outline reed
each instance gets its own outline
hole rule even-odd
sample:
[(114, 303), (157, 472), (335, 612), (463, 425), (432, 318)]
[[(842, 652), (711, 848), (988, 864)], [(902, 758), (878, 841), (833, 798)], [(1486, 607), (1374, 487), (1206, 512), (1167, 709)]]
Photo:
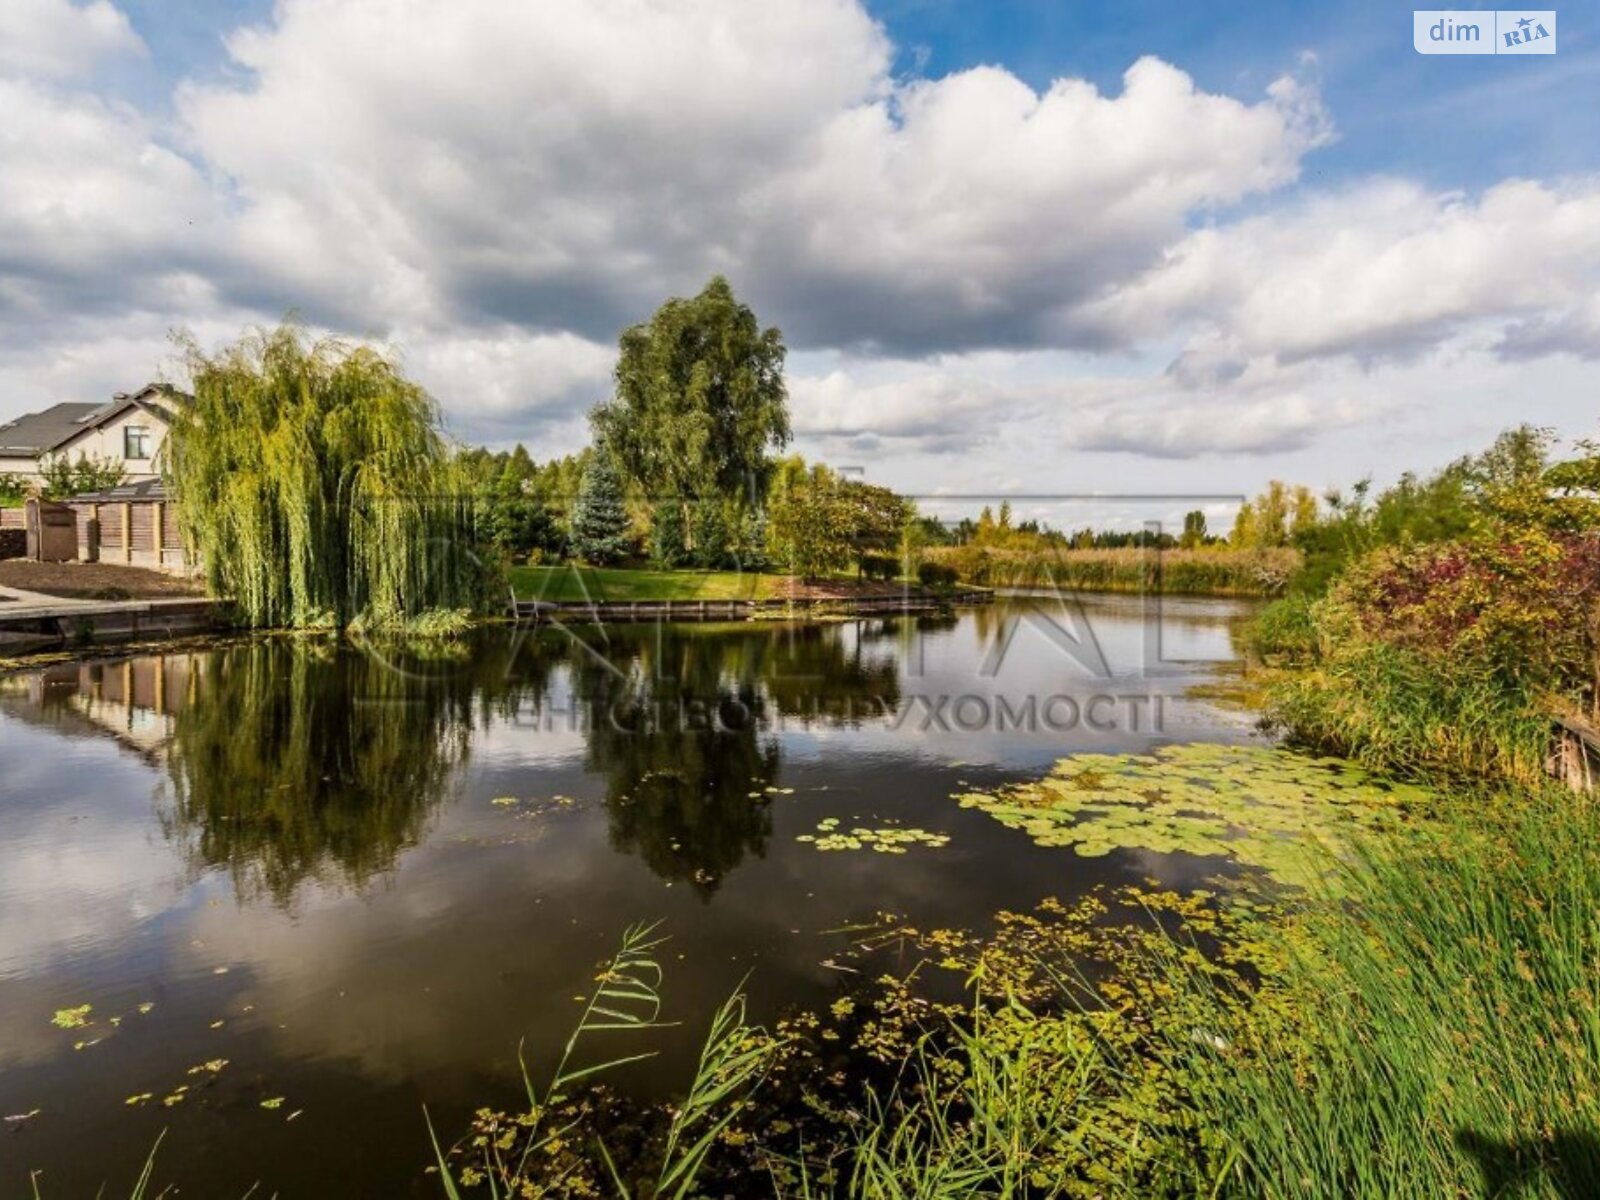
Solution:
[(462, 1153), (445, 1153), (429, 1120), (427, 1125), (447, 1200), (459, 1200), (464, 1189), (487, 1187), (491, 1195), (536, 1198), (596, 1193), (596, 1178), (581, 1152), (574, 1154), (571, 1147), (590, 1143), (617, 1198), (631, 1200), (635, 1195), (686, 1200), (693, 1195), (707, 1158), (763, 1082), (778, 1043), (763, 1030), (746, 1023), (746, 1000), (740, 991), (729, 997), (715, 1013), (694, 1074), (683, 1100), (674, 1106), (653, 1171), (635, 1164), (631, 1174), (620, 1169), (601, 1131), (587, 1126), (593, 1115), (582, 1094), (603, 1074), (654, 1058), (658, 1052), (644, 1047), (586, 1062), (590, 1047), (617, 1036), (642, 1034), (672, 1026), (661, 1020), (663, 971), (656, 952), (664, 942), (655, 923), (629, 927), (612, 959), (604, 967), (544, 1089), (536, 1087), (519, 1050), (528, 1108), (499, 1137), (471, 1137)]
[[(161, 1200), (175, 1192), (174, 1188), (164, 1188), (157, 1192), (152, 1192), (156, 1158), (166, 1134), (164, 1129), (157, 1137), (128, 1196), (128, 1200)], [(45, 1200), (39, 1184), (39, 1172), (31, 1172), (29, 1178), (32, 1200)], [(96, 1196), (103, 1197), (107, 1194), (103, 1185)]]
[(1301, 743), (1357, 760), (1374, 769), (1400, 774), (1507, 780), (1535, 786), (1545, 777), (1551, 725), (1540, 699), (1525, 687), (1463, 661), (1449, 663), (1375, 640), (1340, 648), (1320, 666), (1289, 675), (1268, 690), (1267, 717)]
[(1156, 551), (1136, 548), (1091, 550), (1056, 548), (1020, 550), (967, 546), (928, 549), (925, 560), (954, 568), (962, 582), (980, 586), (1035, 589), (1238, 596), (1273, 596), (1281, 593), (1299, 566), (1300, 556), (1291, 548), (1243, 551), (1222, 549)]
[(1218, 1038), (1198, 1041), (1169, 1025), (1167, 1052), (1181, 1062), (1189, 1112), (1203, 1147), (1187, 1185), (1225, 1195), (1290, 1197), (1487, 1195), (1555, 1198), (1595, 1194), (1600, 1181), (1600, 847), (1600, 811), (1562, 795), (1521, 792), (1465, 805), (1445, 828), (1370, 845), (1343, 870), (1341, 903), (1313, 902), (1297, 916), (1282, 972), (1241, 1005), (1210, 977), (1197, 985)]

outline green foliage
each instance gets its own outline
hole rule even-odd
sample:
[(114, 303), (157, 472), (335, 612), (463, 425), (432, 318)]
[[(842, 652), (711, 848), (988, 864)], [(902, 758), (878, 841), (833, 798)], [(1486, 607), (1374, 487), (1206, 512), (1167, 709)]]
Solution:
[(653, 507), (649, 544), (652, 561), (659, 567), (670, 570), (687, 566), (691, 560), (684, 517), (684, 506), (676, 500), (656, 501)]
[(1273, 661), (1286, 659), (1297, 661), (1315, 654), (1319, 641), (1312, 599), (1296, 591), (1266, 604), (1245, 628), (1245, 644), (1253, 657)]
[[(1526, 425), (1503, 432), (1491, 447), (1477, 456), (1464, 456), (1424, 479), (1409, 473), (1373, 498), (1369, 481), (1360, 481), (1347, 493), (1331, 491), (1314, 521), (1302, 522), (1293, 529), (1291, 539), (1305, 556), (1305, 566), (1293, 582), (1295, 592), (1311, 597), (1322, 595), (1348, 564), (1363, 555), (1385, 547), (1428, 544), (1467, 538), (1485, 522), (1512, 517), (1517, 523), (1549, 525), (1544, 464), (1550, 441), (1548, 433)], [(1582, 509), (1575, 500), (1570, 502), (1574, 512)]]
[(584, 473), (573, 510), (571, 544), (573, 553), (584, 561), (600, 565), (613, 563), (627, 556), (633, 550), (628, 535), (630, 524), (624, 504), (621, 482), (607, 455), (599, 454), (594, 456)]
[(1272, 722), (1303, 744), (1350, 756), (1376, 769), (1413, 774), (1443, 774), (1534, 781), (1543, 776), (1552, 727), (1536, 696), (1482, 672), (1477, 663), (1442, 664), (1437, 657), (1363, 638), (1340, 647), (1323, 665), (1291, 676), (1269, 689), (1268, 710)]
[(41, 491), (46, 498), (56, 500), (107, 490), (121, 485), (127, 478), (122, 464), (114, 460), (93, 458), (80, 453), (75, 460), (70, 460), (64, 455), (50, 456), (40, 463)]
[[(40, 464), (41, 481), (36, 487), (46, 499), (63, 500), (120, 486), (127, 479), (122, 464), (114, 460), (93, 458), (81, 453), (74, 459), (61, 455), (46, 457)], [(20, 475), (0, 474), (0, 507), (19, 507), (35, 489), (35, 485)]]
[(771, 518), (767, 540), (776, 563), (809, 580), (844, 571), (867, 556), (885, 558), (900, 551), (905, 532), (916, 516), (913, 504), (890, 489), (843, 478), (822, 464), (808, 466), (797, 455), (779, 463), (769, 497)]
[(1269, 711), (1274, 720), (1303, 741), (1391, 770), (1461, 773), (1534, 782), (1542, 776), (1549, 747), (1551, 710), (1594, 717), (1600, 712), (1600, 514), (1585, 484), (1592, 469), (1587, 458), (1546, 468), (1547, 434), (1525, 427), (1504, 433), (1485, 454), (1461, 459), (1425, 482), (1407, 477), (1369, 504), (1362, 486), (1351, 503), (1335, 498), (1330, 520), (1304, 541), (1312, 568), (1296, 585), (1296, 594), (1268, 609), (1254, 624), (1252, 645), (1307, 668), (1272, 689)]
[(1192, 551), (1123, 549), (1113, 550), (1079, 550), (1055, 544), (1034, 549), (997, 549), (974, 544), (958, 547), (929, 549), (928, 560), (951, 567), (962, 581), (982, 586), (1118, 592), (1156, 592), (1177, 594), (1258, 596), (1279, 594), (1286, 589), (1301, 559), (1291, 547), (1265, 551), (1240, 551), (1218, 548)]
[(728, 282), (718, 275), (697, 297), (668, 299), (646, 324), (633, 326), (622, 334), (614, 397), (591, 414), (597, 442), (606, 446), (630, 485), (648, 497), (757, 499), (764, 494), (770, 469), (769, 451), (787, 445), (790, 435), (783, 367), (786, 351), (777, 328), (762, 329), (751, 309), (737, 301)]
[(1166, 1023), (1163, 1043), (1187, 1091), (1186, 1114), (1201, 1140), (1190, 1177), (1192, 1188), (1225, 1195), (1430, 1197), (1448, 1195), (1563, 1197), (1592, 1194), (1600, 1177), (1600, 1095), (1592, 1085), (1600, 1068), (1600, 838), (1600, 810), (1562, 796), (1527, 792), (1459, 803), (1449, 823), (1374, 842), (1346, 871), (1339, 903), (1314, 902), (1269, 934), (1283, 949), (1262, 958), (1266, 979), (1246, 993), (1214, 973), (1192, 973), (1193, 1023)]
[(479, 511), (479, 523), (485, 540), (512, 561), (528, 561), (564, 553), (567, 535), (558, 522), (560, 507), (549, 493), (561, 466), (557, 462), (544, 469), (536, 465), (520, 443), (513, 451), (493, 454), (481, 449), (463, 452), (460, 457), (462, 466), (475, 482)]
[(841, 497), (841, 480), (824, 465), (808, 467), (797, 457), (781, 463), (771, 493), (771, 516), (769, 540), (777, 564), (808, 580), (845, 570), (851, 561), (849, 513)]
[(693, 565), (708, 570), (726, 569), (737, 565), (735, 561), (733, 521), (730, 521), (729, 505), (715, 497), (701, 499), (690, 508), (693, 524), (691, 559)]
[(1265, 550), (1282, 548), (1291, 544), (1296, 537), (1316, 526), (1319, 517), (1316, 499), (1307, 488), (1300, 486), (1291, 487), (1275, 479), (1262, 494), (1241, 506), (1228, 540), (1231, 547), (1238, 550)]
[(896, 578), (900, 575), (901, 564), (898, 558), (884, 555), (864, 554), (858, 560), (858, 568), (862, 576), (869, 580), (878, 581), (888, 581)]
[(744, 508), (739, 517), (738, 535), (735, 547), (737, 559), (736, 565), (741, 571), (758, 572), (767, 570), (771, 564), (768, 546), (768, 523), (765, 508), (750, 506)]
[(914, 506), (909, 500), (887, 488), (854, 480), (841, 480), (839, 484), (839, 500), (843, 506), (847, 540), (850, 554), (859, 561), (869, 556), (890, 557), (900, 549), (905, 531), (915, 516)]
[[(618, 950), (604, 968), (544, 1090), (537, 1089), (524, 1063), (522, 1071), (528, 1103), (527, 1111), (511, 1118), (484, 1108), (478, 1113), (473, 1134), (447, 1154), (433, 1138), (436, 1161), (448, 1196), (459, 1197), (461, 1189), (487, 1185), (492, 1194), (530, 1198), (613, 1195), (622, 1200), (637, 1196), (686, 1200), (697, 1195), (707, 1161), (763, 1082), (780, 1044), (762, 1029), (747, 1023), (745, 997), (736, 991), (715, 1013), (687, 1092), (666, 1121), (658, 1154), (621, 1169), (586, 1097), (599, 1076), (656, 1057), (656, 1050), (632, 1050), (593, 1062), (585, 1061), (592, 1045), (623, 1035), (636, 1035), (668, 1027), (661, 1019), (663, 970), (656, 953), (666, 939), (655, 935), (656, 925), (640, 925), (626, 931)], [(593, 1144), (599, 1161), (586, 1152)]]
[(952, 589), (957, 583), (959, 577), (954, 567), (944, 563), (932, 561), (923, 561), (918, 565), (917, 576), (920, 583), (925, 587), (938, 590)]
[(252, 626), (346, 625), (360, 617), (369, 627), (405, 621), (431, 609), (481, 609), (490, 602), (492, 573), (478, 552), (479, 534), (470, 478), (444, 447), (433, 401), (375, 349), (327, 339), (312, 343), (293, 323), (252, 333), (212, 357), (187, 343), (195, 400), (180, 410), (167, 444), (167, 468), (185, 538), (203, 563), (212, 593), (232, 599)]
[(1013, 998), (992, 1011), (979, 1002), (972, 1007), (971, 1030), (957, 1029), (946, 1046), (929, 1037), (911, 1055), (903, 1088), (886, 1101), (870, 1098), (869, 1120), (855, 1149), (849, 1195), (874, 1198), (1020, 1196), (1066, 1187), (1060, 1167), (1097, 1153), (1110, 1155), (1116, 1142), (1103, 1131), (1096, 1090), (1103, 1087), (1110, 1070), (1102, 1052), (1091, 1036), (1064, 1036), (1061, 1022), (1041, 1019)]

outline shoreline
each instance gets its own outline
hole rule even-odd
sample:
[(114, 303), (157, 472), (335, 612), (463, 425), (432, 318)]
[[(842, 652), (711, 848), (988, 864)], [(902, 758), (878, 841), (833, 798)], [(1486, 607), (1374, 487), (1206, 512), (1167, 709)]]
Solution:
[[(48, 604), (17, 604), (16, 610), (0, 609), (0, 675), (58, 662), (93, 658), (104, 652), (124, 652), (146, 646), (219, 637), (340, 632), (335, 630), (239, 629), (222, 620), (228, 601), (205, 598), (164, 600), (94, 601), (60, 599)], [(566, 619), (624, 624), (637, 622), (784, 621), (822, 623), (869, 615), (927, 614), (993, 602), (994, 592), (967, 588), (947, 595), (920, 593), (910, 595), (747, 601), (688, 600), (585, 602), (516, 601), (514, 613), (475, 616), (466, 630), (524, 623), (559, 625)], [(427, 636), (395, 632), (394, 637), (407, 638)]]

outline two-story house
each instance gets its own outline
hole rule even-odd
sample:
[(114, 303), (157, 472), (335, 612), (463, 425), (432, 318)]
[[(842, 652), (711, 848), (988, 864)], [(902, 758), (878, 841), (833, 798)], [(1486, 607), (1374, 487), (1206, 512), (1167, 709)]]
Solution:
[(158, 457), (182, 394), (166, 385), (152, 384), (133, 394), (119, 393), (107, 404), (68, 402), (0, 424), (0, 475), (14, 475), (28, 482), (39, 482), (43, 462), (60, 457), (75, 462), (80, 456), (121, 465), (130, 484), (159, 478)]

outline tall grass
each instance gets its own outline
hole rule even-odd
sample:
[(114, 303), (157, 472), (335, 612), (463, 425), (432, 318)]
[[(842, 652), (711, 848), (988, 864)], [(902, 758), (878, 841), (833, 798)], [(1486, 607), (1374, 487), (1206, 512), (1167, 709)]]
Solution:
[(584, 1158), (561, 1150), (589, 1139), (619, 1200), (638, 1195), (686, 1200), (693, 1194), (711, 1151), (743, 1110), (765, 1076), (777, 1044), (764, 1030), (746, 1024), (746, 999), (737, 991), (716, 1011), (686, 1096), (674, 1108), (656, 1168), (641, 1181), (626, 1179), (599, 1131), (585, 1127), (591, 1111), (576, 1101), (584, 1087), (611, 1071), (657, 1057), (656, 1050), (627, 1048), (626, 1052), (585, 1062), (590, 1046), (619, 1035), (636, 1035), (672, 1026), (661, 1020), (663, 971), (655, 952), (667, 939), (656, 936), (657, 924), (630, 926), (613, 956), (603, 968), (546, 1086), (537, 1088), (519, 1052), (528, 1107), (501, 1136), (472, 1138), (478, 1162), (460, 1168), (442, 1148), (429, 1119), (428, 1126), (444, 1191), (449, 1200), (459, 1200), (463, 1189), (487, 1185), (492, 1196), (536, 1198), (596, 1193), (592, 1180), (579, 1176)]
[(929, 549), (924, 558), (954, 568), (963, 582), (982, 586), (1120, 592), (1161, 592), (1170, 594), (1268, 596), (1280, 594), (1300, 564), (1300, 555), (1291, 549), (1237, 551), (1222, 549), (1160, 551), (1136, 549), (1073, 550), (1069, 549), (1015, 550), (968, 546)]
[(1507, 780), (1535, 786), (1545, 777), (1551, 725), (1536, 696), (1498, 675), (1459, 660), (1451, 664), (1373, 639), (1338, 648), (1318, 667), (1287, 677), (1270, 690), (1267, 715), (1299, 741), (1354, 759), (1381, 771)]
[[(167, 1133), (164, 1129), (157, 1137), (141, 1170), (128, 1195), (128, 1200), (161, 1200), (176, 1193), (177, 1188), (165, 1187), (158, 1192), (152, 1192), (156, 1156)], [(38, 1171), (30, 1173), (29, 1180), (32, 1200), (44, 1200), (44, 1194), (40, 1187)], [(104, 1184), (97, 1193), (97, 1198), (103, 1198), (107, 1195)]]
[(906, 1085), (871, 1113), (857, 1136), (847, 1194), (869, 1198), (1021, 1195), (1322, 1198), (1480, 1196), (1560, 1200), (1600, 1194), (1600, 810), (1553, 792), (1471, 796), (1443, 821), (1364, 843), (1337, 871), (1337, 894), (1304, 897), (1276, 915), (1225, 917), (1227, 947), (1202, 953), (1195, 939), (1218, 928), (1198, 919), (1183, 934), (1112, 932), (1133, 948), (1114, 974), (1093, 979), (1051, 967), (1056, 992), (1028, 1010), (1011, 1001), (989, 1012), (980, 1004), (953, 1050), (918, 1050), (905, 1066)]
[[(1541, 792), (1485, 801), (1484, 813), (1455, 818), (1446, 830), (1369, 846), (1346, 870), (1344, 903), (1313, 904), (1298, 918), (1283, 974), (1241, 1007), (1210, 978), (1198, 986), (1223, 1037), (1200, 1044), (1169, 1025), (1168, 1052), (1183, 1061), (1192, 1118), (1207, 1152), (1196, 1163), (1226, 1166), (1219, 1191), (1228, 1195), (1433, 1197), (1451, 1195), (1566, 1197), (1600, 1194), (1600, 809)], [(1202, 1167), (1188, 1181), (1198, 1190), (1218, 1182)]]
[(1059, 1021), (1042, 1020), (1013, 998), (991, 1013), (981, 1002), (974, 1007), (971, 1029), (957, 1030), (953, 1047), (943, 1048), (924, 1038), (908, 1062), (901, 1091), (869, 1105), (869, 1117), (854, 1147), (850, 1194), (882, 1200), (987, 1195), (1027, 1195), (1032, 1185), (1052, 1177), (1063, 1152), (1087, 1157), (1113, 1148), (1096, 1107), (1103, 1102), (1110, 1063), (1092, 1037)]
[[(629, 1181), (597, 1140), (615, 1195), (694, 1197), (710, 1152), (723, 1141), (746, 1146), (744, 1175), (720, 1175), (714, 1189), (736, 1194), (902, 1200), (981, 1196), (1413, 1198), (1484, 1196), (1558, 1200), (1600, 1194), (1600, 810), (1554, 790), (1464, 795), (1440, 818), (1367, 841), (1336, 865), (1330, 890), (1262, 908), (1138, 894), (1182, 924), (1107, 925), (1092, 906), (1002, 922), (999, 942), (934, 931), (900, 935), (971, 970), (968, 1004), (909, 1003), (901, 981), (864, 1023), (889, 1082), (863, 1069), (854, 1086), (831, 1058), (825, 1098), (802, 1083), (802, 1108), (812, 1114), (797, 1156), (784, 1154), (783, 1109), (750, 1106), (772, 1060), (772, 1042), (748, 1025), (738, 996), (716, 1015), (687, 1098), (673, 1109), (664, 1152)], [(611, 1064), (575, 1068), (576, 1050), (597, 1030), (655, 1028), (660, 999), (644, 933), (631, 933), (597, 990), (621, 1007), (593, 1002), (547, 1090), (531, 1096), (534, 1149), (578, 1134), (575, 1124), (538, 1125), (563, 1093)], [(484, 1148), (492, 1195), (560, 1196), (573, 1181), (536, 1154), (509, 1172)], [(881, 1056), (896, 1025), (909, 1034), (897, 1062)], [(448, 1197), (460, 1196), (449, 1155), (439, 1154)]]

